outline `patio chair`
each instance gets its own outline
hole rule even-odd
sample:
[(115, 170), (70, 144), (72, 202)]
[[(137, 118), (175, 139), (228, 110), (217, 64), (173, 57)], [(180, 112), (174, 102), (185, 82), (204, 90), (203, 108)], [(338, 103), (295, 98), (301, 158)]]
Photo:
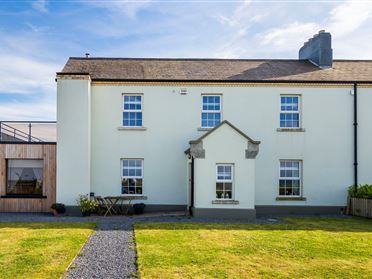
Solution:
[(98, 214), (106, 216), (108, 214), (113, 215), (112, 209), (109, 203), (104, 198), (100, 196), (96, 196), (95, 199), (98, 203)]

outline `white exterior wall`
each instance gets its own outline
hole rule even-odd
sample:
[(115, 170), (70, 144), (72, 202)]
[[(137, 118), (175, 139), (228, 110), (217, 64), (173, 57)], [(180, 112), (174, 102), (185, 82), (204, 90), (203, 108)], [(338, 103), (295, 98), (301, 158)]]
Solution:
[[(144, 158), (144, 194), (149, 197), (149, 203), (172, 204), (186, 204), (186, 188), (184, 183), (186, 179), (184, 151), (188, 146), (188, 141), (197, 138), (203, 133), (196, 130), (200, 125), (200, 111), (201, 93), (223, 93), (223, 119), (227, 119), (254, 139), (263, 141), (257, 160), (256, 205), (295, 205), (344, 205), (346, 195), (345, 188), (353, 183), (352, 152), (352, 97), (348, 88), (292, 88), (274, 87), (270, 88), (258, 87), (188, 87), (189, 95), (183, 96), (171, 91), (180, 89), (176, 87), (143, 87), (93, 86), (93, 187), (95, 192), (106, 194), (120, 194), (120, 167), (120, 158)], [(279, 167), (279, 159), (303, 159), (303, 173), (304, 195), (308, 201), (276, 201)], [(306, 132), (294, 133), (276, 132), (279, 125), (279, 94), (302, 94), (302, 122)], [(144, 93), (144, 125), (147, 131), (118, 131), (122, 116), (122, 93)], [(101, 187), (104, 182), (109, 186)]]
[[(199, 138), (205, 132), (196, 130), (200, 127), (201, 93), (215, 93), (222, 94), (222, 119), (227, 120), (255, 140), (261, 141), (260, 151), (256, 159), (255, 205), (298, 205), (341, 206), (346, 205), (346, 188), (353, 183), (353, 98), (350, 93), (351, 87), (293, 87), (195, 86), (139, 86), (93, 85), (91, 89), (92, 93), (91, 176), (91, 190), (97, 195), (119, 195), (121, 191), (120, 158), (144, 158), (144, 183), (143, 194), (148, 197), (147, 204), (187, 204), (187, 160), (184, 152), (189, 146), (188, 141)], [(278, 194), (279, 159), (303, 159), (303, 195), (307, 201), (275, 201)], [(302, 110), (302, 126), (306, 132), (278, 132), (281, 94), (301, 94)], [(143, 93), (143, 124), (147, 129), (140, 131), (118, 130), (122, 122), (122, 93)], [(371, 172), (367, 165), (371, 160), (372, 147), (368, 140), (372, 136), (371, 127), (360, 126), (360, 139), (360, 147), (366, 155), (360, 155), (360, 181), (372, 182)], [(372, 95), (371, 89), (365, 89), (365, 103), (360, 95), (359, 122), (368, 125), (368, 120), (363, 118), (371, 112), (367, 107)], [(60, 192), (65, 192), (71, 179), (60, 179), (58, 187)], [(79, 151), (79, 145), (84, 149), (86, 138), (82, 137), (78, 142), (71, 143)], [(61, 102), (58, 106), (64, 116), (71, 108)], [(63, 168), (71, 163), (66, 156), (58, 159)], [(183, 96), (178, 93), (181, 88), (187, 88), (188, 94)], [(72, 124), (64, 123), (61, 117), (58, 124), (65, 127)], [(81, 107), (84, 100), (73, 99)], [(72, 125), (85, 125), (86, 120)], [(58, 142), (59, 147), (64, 144), (61, 137)], [(85, 192), (86, 187), (72, 193)]]
[(359, 88), (358, 91), (358, 152), (358, 156), (359, 166), (358, 164), (359, 182), (361, 184), (372, 184), (372, 88)]
[[(194, 204), (195, 208), (224, 208), (247, 209), (254, 209), (255, 205), (255, 159), (245, 159), (245, 151), (248, 145), (248, 141), (228, 125), (224, 124), (209, 135), (203, 139), (203, 148), (205, 151), (205, 158), (199, 158), (194, 160), (195, 168), (195, 175), (194, 187), (195, 195)], [(229, 204), (212, 204), (212, 201), (216, 200), (216, 164), (233, 164), (233, 195), (232, 199), (240, 203), (235, 205)]]
[(90, 144), (91, 140), (90, 126), (91, 118), (90, 97), (91, 93), (90, 80), (84, 80), (58, 79), (57, 84), (57, 202), (61, 202), (67, 205), (76, 205), (76, 200), (80, 194), (89, 194), (91, 182), (90, 161)]

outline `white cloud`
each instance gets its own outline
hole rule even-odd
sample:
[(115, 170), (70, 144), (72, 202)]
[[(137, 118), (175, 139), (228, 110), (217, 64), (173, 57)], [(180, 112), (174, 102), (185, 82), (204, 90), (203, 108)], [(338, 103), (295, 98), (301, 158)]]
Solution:
[(219, 15), (218, 14), (217, 18), (222, 24), (226, 24), (232, 27), (239, 25), (240, 25), (249, 18), (249, 11), (251, 7), (251, 1), (249, 0), (245, 0), (236, 8), (231, 16)]
[(0, 92), (9, 93), (24, 93), (22, 94), (40, 92), (40, 93), (49, 92), (56, 89), (54, 80), (55, 76), (55, 72), (59, 70), (60, 66), (55, 64), (34, 60), (30, 58), (25, 58), (13, 55), (0, 54), (0, 65), (4, 65), (0, 69)]
[(87, 1), (82, 1), (82, 3), (89, 5), (93, 7), (108, 9), (111, 12), (115, 14), (120, 13), (118, 14), (123, 14), (133, 19), (136, 18), (137, 13), (143, 9), (147, 8), (151, 3), (153, 1), (149, 0), (143, 0), (139, 1)]
[(276, 51), (291, 51), (299, 49), (300, 44), (310, 38), (321, 29), (321, 26), (315, 23), (301, 23), (296, 21), (288, 25), (278, 28), (274, 28), (258, 36), (261, 40), (262, 45), (267, 46)]
[(44, 13), (48, 12), (47, 4), (47, 0), (36, 0), (36, 1), (32, 3), (32, 7), (36, 10), (40, 12)]
[(291, 23), (270, 29), (258, 35), (260, 42), (268, 51), (277, 52), (293, 52), (299, 49), (301, 45), (320, 30), (324, 29), (332, 34), (333, 40), (334, 57), (342, 57), (351, 59), (356, 58), (371, 58), (372, 54), (369, 47), (372, 43), (372, 39), (370, 27), (372, 23), (372, 2), (351, 1), (338, 3), (332, 7), (326, 17), (321, 21), (307, 22), (295, 21)]
[(223, 42), (214, 52), (214, 56), (220, 58), (238, 58), (244, 56), (247, 52), (248, 47), (248, 43), (249, 31), (251, 27), (260, 22), (267, 16), (267, 11), (261, 12), (263, 11), (257, 12), (257, 10), (253, 10), (252, 1), (247, 0), (237, 6), (233, 11), (231, 15), (227, 16), (223, 14), (219, 14), (216, 18), (221, 24), (227, 28), (227, 31), (218, 30), (224, 36), (221, 36), (221, 41)]
[(372, 2), (349, 1), (344, 3), (343, 3), (331, 10), (329, 22), (327, 26), (327, 30), (331, 31), (333, 35), (339, 37), (348, 35), (353, 32), (359, 28), (371, 18), (372, 14)]
[(3, 120), (52, 120), (56, 119), (56, 104), (52, 102), (48, 101), (28, 102), (7, 102), (0, 102), (0, 119)]

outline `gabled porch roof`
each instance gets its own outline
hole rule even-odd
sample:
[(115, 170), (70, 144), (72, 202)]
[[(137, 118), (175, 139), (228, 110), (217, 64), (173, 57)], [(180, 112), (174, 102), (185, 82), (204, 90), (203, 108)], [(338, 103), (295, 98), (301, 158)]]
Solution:
[[(185, 154), (188, 155), (192, 155), (192, 147), (195, 146), (193, 147), (199, 146), (198, 151), (203, 153), (202, 146), (201, 146), (203, 139), (204, 139), (213, 133), (218, 129), (224, 125), (228, 125), (229, 126), (248, 141), (248, 147), (247, 151), (249, 153), (254, 150), (255, 156), (254, 154), (254, 158), (257, 154), (258, 150), (258, 146), (261, 142), (260, 141), (256, 141), (252, 139), (239, 129), (228, 121), (226, 120), (225, 120), (204, 134), (200, 137), (198, 139), (189, 141), (189, 143), (191, 147), (186, 150), (185, 149)], [(199, 155), (199, 156), (204, 157), (204, 155), (200, 154)], [(250, 154), (247, 158), (252, 156)], [(249, 151), (248, 150), (252, 149), (253, 150)]]

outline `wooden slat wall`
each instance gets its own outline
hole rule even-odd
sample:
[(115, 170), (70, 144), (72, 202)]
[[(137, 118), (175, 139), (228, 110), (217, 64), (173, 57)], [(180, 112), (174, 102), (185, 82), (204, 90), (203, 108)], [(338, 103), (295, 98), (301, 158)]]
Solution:
[[(0, 145), (0, 212), (51, 212), (50, 207), (56, 200), (56, 144), (4, 144), (6, 143)], [(1, 198), (1, 195), (6, 195), (6, 174), (7, 176), (6, 163), (6, 159), (43, 159), (44, 164), (43, 177), (43, 195), (47, 197), (46, 199)]]
[(372, 199), (351, 198), (350, 198), (350, 214), (355, 216), (359, 216), (363, 217), (372, 218)]

